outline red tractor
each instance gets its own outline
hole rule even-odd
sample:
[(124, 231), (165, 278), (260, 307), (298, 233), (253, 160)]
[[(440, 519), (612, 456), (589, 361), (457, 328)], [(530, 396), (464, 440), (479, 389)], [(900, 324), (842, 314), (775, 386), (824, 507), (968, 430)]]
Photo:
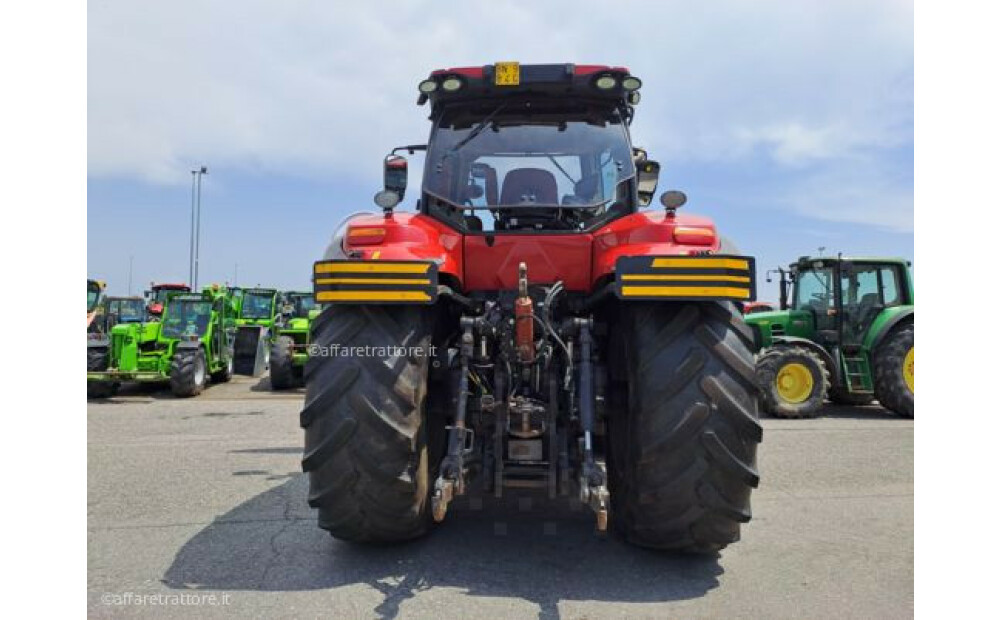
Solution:
[[(370, 543), (416, 538), (445, 518), (451, 500), (460, 495), (524, 493), (574, 497), (593, 510), (598, 531), (613, 527), (636, 545), (709, 553), (739, 539), (740, 525), (750, 519), (750, 493), (759, 482), (755, 454), (763, 433), (758, 418), (752, 335), (735, 304), (755, 299), (754, 259), (725, 252), (716, 226), (707, 218), (676, 213), (686, 199), (680, 191), (665, 192), (661, 208), (650, 208), (660, 167), (631, 142), (629, 126), (639, 99), (640, 80), (622, 66), (499, 64), (439, 70), (420, 83), (418, 104), (430, 103), (431, 133), (427, 144), (398, 147), (385, 159), (385, 188), (374, 197), (383, 214), (350, 217), (313, 273), (315, 300), (325, 308), (312, 324), (302, 424), (305, 430), (304, 470), (310, 477), (309, 504), (319, 511), (319, 525), (341, 539)], [(425, 151), (423, 182), (414, 213), (395, 212), (407, 186), (407, 160), (398, 153)]]

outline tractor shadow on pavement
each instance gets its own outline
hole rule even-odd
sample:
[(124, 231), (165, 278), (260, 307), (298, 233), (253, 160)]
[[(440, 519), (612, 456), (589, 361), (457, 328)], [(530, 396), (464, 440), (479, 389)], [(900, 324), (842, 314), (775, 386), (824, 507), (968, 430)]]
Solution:
[[(255, 384), (250, 387), (250, 391), (255, 393), (262, 392), (270, 394), (291, 395), (304, 396), (306, 390), (301, 385), (290, 388), (279, 390), (272, 390), (270, 378), (266, 373), (260, 377)], [(248, 379), (253, 380), (253, 377)]]
[(437, 587), (464, 589), (470, 596), (508, 597), (537, 603), (540, 619), (558, 618), (561, 600), (596, 600), (614, 602), (659, 602), (700, 597), (717, 586), (722, 571), (718, 554), (703, 556), (668, 555), (631, 546), (613, 537), (603, 538), (595, 535), (592, 515), (582, 509), (572, 510), (565, 501), (539, 503), (513, 499), (501, 503), (478, 505), (465, 501), (454, 504), (445, 523), (421, 540), (394, 546), (363, 546), (338, 541), (316, 527), (315, 514), (306, 504), (307, 477), (300, 474), (230, 510), (186, 542), (161, 580), (170, 588), (220, 590), (287, 591), (330, 589), (364, 583), (382, 593), (383, 600), (373, 611), (380, 618), (396, 618), (401, 604), (421, 592)]

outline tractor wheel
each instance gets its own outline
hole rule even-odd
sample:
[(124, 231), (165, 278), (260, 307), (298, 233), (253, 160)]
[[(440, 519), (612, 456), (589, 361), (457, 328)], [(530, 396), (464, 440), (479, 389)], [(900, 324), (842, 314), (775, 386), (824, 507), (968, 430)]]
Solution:
[[(431, 341), (433, 312), (426, 308), (407, 306), (337, 306), (328, 307), (311, 325), (311, 342), (320, 354), (309, 357), (304, 371), (306, 395), (300, 422), (305, 431), (305, 447), (302, 465), (310, 480), (308, 503), (319, 511), (318, 525), (338, 538), (351, 541), (379, 543), (413, 539), (425, 533), (429, 525), (429, 470), (425, 405), (429, 361), (428, 354), (418, 355), (418, 349), (428, 352)], [(344, 347), (365, 347), (390, 356), (345, 356)], [(385, 348), (407, 347), (403, 355)]]
[(270, 355), (270, 382), (272, 390), (285, 390), (293, 387), (295, 383), (295, 378), (292, 360), (292, 354), (294, 342), (290, 336), (279, 336), (271, 346)]
[(791, 346), (780, 346), (763, 351), (756, 364), (758, 381), (762, 392), (764, 409), (775, 416), (782, 418), (813, 418), (822, 406), (826, 395), (830, 387), (829, 371), (819, 356), (805, 347)]
[(841, 405), (854, 406), (862, 406), (870, 404), (875, 399), (871, 394), (854, 394), (834, 385), (830, 390), (828, 395), (830, 400), (834, 403)]
[[(93, 347), (87, 349), (87, 368), (88, 372), (98, 372), (107, 370), (109, 363), (109, 352), (107, 348), (103, 347)], [(93, 399), (108, 398), (114, 395), (118, 391), (119, 384), (112, 382), (87, 382), (87, 395), (88, 399)]]
[(170, 384), (173, 394), (178, 397), (189, 397), (196, 396), (202, 392), (207, 382), (207, 365), (204, 352), (201, 348), (196, 349), (181, 349), (176, 351), (171, 363), (170, 374)]
[(625, 307), (624, 357), (628, 362), (628, 409), (609, 419), (612, 522), (629, 542), (646, 547), (697, 553), (714, 552), (740, 539), (740, 525), (751, 519), (750, 494), (760, 481), (756, 468), (756, 449), (763, 436), (757, 413), (757, 389), (752, 355), (753, 335), (732, 304), (706, 303), (669, 304), (636, 302)]
[(879, 346), (875, 353), (875, 395), (882, 405), (903, 417), (912, 418), (914, 414), (914, 325), (910, 323), (893, 331)]
[(227, 360), (225, 366), (220, 370), (212, 374), (211, 377), (213, 383), (225, 383), (230, 381), (233, 377), (234, 361), (232, 355), (230, 355)]

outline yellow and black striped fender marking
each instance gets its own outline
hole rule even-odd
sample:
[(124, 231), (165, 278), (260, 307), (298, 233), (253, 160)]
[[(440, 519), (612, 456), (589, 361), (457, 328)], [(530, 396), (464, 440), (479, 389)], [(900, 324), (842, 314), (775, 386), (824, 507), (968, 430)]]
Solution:
[(317, 303), (366, 303), (389, 304), (397, 303), (416, 304), (430, 304), (436, 302), (438, 279), (437, 264), (431, 261), (336, 260), (325, 260), (314, 263), (313, 276), (314, 295)]
[(615, 269), (615, 293), (623, 299), (725, 300), (747, 302), (756, 299), (755, 264), (754, 258), (728, 255), (708, 255), (704, 256), (630, 256), (617, 258)]

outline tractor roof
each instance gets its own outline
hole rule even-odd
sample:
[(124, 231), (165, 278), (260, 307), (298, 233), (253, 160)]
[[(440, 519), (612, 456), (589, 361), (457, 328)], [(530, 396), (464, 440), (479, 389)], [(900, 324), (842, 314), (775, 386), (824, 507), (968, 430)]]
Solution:
[(190, 288), (188, 285), (181, 283), (153, 283), (150, 287), (154, 290), (186, 290)]
[(468, 100), (504, 98), (529, 94), (547, 97), (582, 98), (605, 100), (614, 105), (635, 105), (639, 100), (638, 89), (642, 82), (631, 75), (628, 68), (620, 66), (560, 64), (544, 64), (498, 63), (477, 67), (462, 67), (434, 70), (419, 86), (420, 94), (418, 106), (430, 100), (433, 110), (446, 103)]
[(838, 262), (883, 263), (904, 264), (909, 267), (912, 263), (907, 259), (899, 257), (882, 257), (860, 256), (841, 256), (837, 257), (827, 256), (819, 256), (815, 257), (803, 256), (789, 266), (794, 267), (800, 267), (818, 261), (822, 261), (831, 263)]

